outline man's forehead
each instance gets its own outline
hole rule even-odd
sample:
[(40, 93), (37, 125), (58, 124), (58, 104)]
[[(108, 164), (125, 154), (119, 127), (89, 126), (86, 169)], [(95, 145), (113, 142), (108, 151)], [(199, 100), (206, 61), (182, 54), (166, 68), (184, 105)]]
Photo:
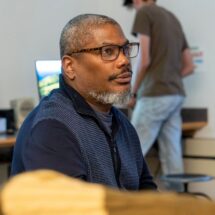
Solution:
[(104, 35), (102, 36), (110, 35), (123, 36), (124, 38), (124, 33), (121, 27), (122, 26), (110, 24), (104, 24), (106, 25), (98, 26), (98, 27), (93, 29), (92, 32), (95, 36), (99, 36)]
[(122, 27), (116, 26), (112, 26), (108, 27), (102, 26), (104, 27), (98, 28), (93, 32), (94, 36), (94, 41), (98, 42), (102, 44), (123, 44), (127, 42), (128, 41), (124, 34), (124, 33), (121, 28)]

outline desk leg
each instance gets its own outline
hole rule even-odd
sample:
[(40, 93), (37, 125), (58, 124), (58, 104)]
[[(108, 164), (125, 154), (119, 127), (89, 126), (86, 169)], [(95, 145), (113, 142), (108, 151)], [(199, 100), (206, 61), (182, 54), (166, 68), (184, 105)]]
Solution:
[(188, 188), (188, 183), (184, 183), (184, 193), (189, 193)]

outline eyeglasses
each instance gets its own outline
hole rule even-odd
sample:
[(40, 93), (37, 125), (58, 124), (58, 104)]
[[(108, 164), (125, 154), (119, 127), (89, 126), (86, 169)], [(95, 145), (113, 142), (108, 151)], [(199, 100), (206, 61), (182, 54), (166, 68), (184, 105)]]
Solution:
[(139, 49), (139, 43), (135, 42), (131, 42), (133, 43), (128, 43), (124, 45), (120, 46), (121, 45), (107, 45), (95, 48), (83, 49), (75, 51), (68, 53), (68, 55), (72, 55), (72, 54), (88, 52), (99, 51), (100, 54), (102, 59), (106, 61), (113, 61), (117, 59), (119, 55), (121, 50), (122, 50), (125, 56), (129, 58), (133, 58), (137, 56)]

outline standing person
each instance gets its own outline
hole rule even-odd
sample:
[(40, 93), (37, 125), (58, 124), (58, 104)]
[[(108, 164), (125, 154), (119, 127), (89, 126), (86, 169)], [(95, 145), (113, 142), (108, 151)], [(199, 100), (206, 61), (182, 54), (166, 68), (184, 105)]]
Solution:
[(60, 75), (60, 88), (52, 91), (50, 95), (44, 98), (40, 103), (27, 118), (20, 129), (14, 151), (12, 165), (12, 175), (27, 171), (38, 169), (52, 169), (73, 177), (79, 178), (89, 182), (98, 183), (118, 188), (130, 190), (149, 189), (156, 189), (156, 185), (153, 181), (143, 157), (141, 151), (139, 140), (135, 130), (124, 114), (112, 105), (116, 103), (125, 103), (130, 94), (130, 83), (132, 75), (131, 69), (130, 58), (135, 57), (138, 53), (139, 43), (130, 43), (126, 38), (119, 24), (111, 18), (106, 16), (93, 14), (84, 14), (76, 17), (69, 21), (64, 28), (61, 34), (60, 43), (60, 52), (62, 64), (62, 75)]
[[(149, 150), (157, 139), (159, 146), (159, 153), (163, 174), (183, 173), (183, 162), (181, 148), (181, 132), (182, 122), (180, 114), (185, 95), (182, 78), (192, 73), (194, 68), (190, 51), (184, 34), (181, 26), (178, 20), (172, 13), (156, 4), (156, 0), (126, 0), (124, 4), (128, 6), (133, 6), (137, 11), (133, 25), (132, 34), (137, 35), (140, 45), (140, 53), (138, 57), (136, 73), (135, 79), (132, 90), (132, 97), (129, 102), (129, 106), (134, 108), (131, 121), (136, 129), (140, 139), (143, 155), (146, 155)], [(182, 188), (174, 184), (168, 184), (168, 188), (179, 190)]]

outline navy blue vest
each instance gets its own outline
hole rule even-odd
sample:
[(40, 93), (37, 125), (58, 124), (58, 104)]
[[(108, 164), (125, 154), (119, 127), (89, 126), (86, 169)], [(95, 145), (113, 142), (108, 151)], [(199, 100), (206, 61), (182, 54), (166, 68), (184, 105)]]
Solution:
[[(112, 136), (109, 135), (105, 127), (92, 109), (78, 93), (64, 82), (61, 77), (59, 89), (55, 90), (47, 97), (45, 97), (29, 116), (24, 123), (24, 125), (20, 132), (20, 137), (15, 149), (15, 158), (13, 162), (14, 172), (20, 172), (25, 170), (21, 161), (18, 157), (25, 146), (25, 141), (22, 140), (27, 138), (36, 125), (43, 120), (50, 119), (56, 120), (63, 124), (68, 128), (72, 139), (76, 145), (80, 146), (81, 154), (85, 166), (87, 170), (86, 180), (89, 182), (98, 183), (118, 188), (118, 187), (130, 190), (137, 190), (141, 187), (140, 183), (151, 183), (152, 179), (149, 172), (146, 164), (143, 158), (137, 133), (125, 115), (119, 110), (114, 107), (111, 110), (113, 114), (114, 124), (115, 129)], [(116, 175), (114, 170), (113, 159), (111, 152), (111, 147), (114, 143), (117, 147), (120, 160), (120, 168), (118, 178)], [(65, 150), (67, 157), (69, 156), (70, 152)], [(67, 167), (72, 164), (66, 163)]]
[(139, 190), (139, 180), (141, 176), (143, 166), (142, 163), (143, 162), (138, 139), (136, 133), (124, 114), (114, 108), (112, 108), (113, 113), (119, 128), (112, 140), (106, 133), (96, 117), (83, 110), (82, 106), (78, 113), (74, 107), (73, 101), (59, 91), (54, 93), (48, 100), (44, 100), (39, 107), (38, 112), (34, 120), (33, 127), (42, 120), (47, 119), (55, 119), (67, 126), (74, 138), (79, 143), (84, 162), (88, 170), (87, 181), (91, 182), (100, 183), (115, 187), (118, 187), (114, 171), (112, 158), (110, 149), (110, 145), (113, 140), (116, 143), (121, 161), (119, 180), (121, 186), (127, 189), (135, 190)]

